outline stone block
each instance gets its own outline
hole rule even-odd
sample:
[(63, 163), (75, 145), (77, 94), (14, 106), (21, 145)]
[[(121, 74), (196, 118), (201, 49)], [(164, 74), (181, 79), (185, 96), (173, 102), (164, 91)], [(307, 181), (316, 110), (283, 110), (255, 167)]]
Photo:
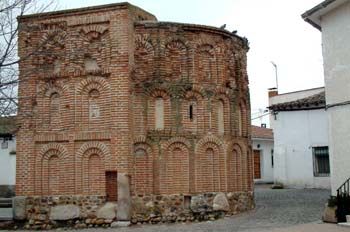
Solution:
[(78, 206), (70, 204), (66, 205), (62, 205), (56, 206), (51, 208), (50, 215), (50, 220), (68, 220), (72, 219), (77, 218), (80, 216), (80, 209)]
[(111, 223), (111, 228), (122, 227), (126, 227), (130, 226), (131, 222), (130, 224), (130, 221), (119, 221)]
[(26, 201), (27, 197), (22, 196), (18, 196), (13, 198), (13, 218), (16, 220), (25, 220), (26, 218)]
[(109, 202), (102, 207), (98, 210), (97, 214), (97, 218), (109, 219), (113, 219), (117, 216), (116, 215), (117, 204)]
[(228, 211), (230, 210), (230, 206), (225, 194), (223, 193), (219, 193), (214, 197), (213, 204), (213, 210), (216, 211)]
[(212, 212), (213, 210), (213, 208), (211, 204), (209, 204), (205, 197), (203, 195), (199, 195), (197, 196), (193, 196), (191, 199), (191, 203), (190, 207), (192, 211), (196, 213), (205, 212)]
[(338, 208), (334, 207), (329, 207), (327, 203), (323, 213), (322, 220), (325, 222), (333, 223), (337, 223), (336, 210)]
[(131, 215), (131, 205), (130, 184), (129, 176), (123, 173), (118, 173), (118, 181), (117, 179), (118, 185), (118, 194), (117, 215), (117, 219), (120, 221), (130, 221)]

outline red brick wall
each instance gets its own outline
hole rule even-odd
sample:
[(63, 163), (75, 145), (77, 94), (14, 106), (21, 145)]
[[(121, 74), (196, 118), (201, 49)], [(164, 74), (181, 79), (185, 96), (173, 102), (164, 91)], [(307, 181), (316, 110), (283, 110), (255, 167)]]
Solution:
[[(17, 195), (67, 195), (71, 194), (106, 195), (106, 172), (112, 171), (131, 175), (132, 194), (165, 194), (180, 193), (187, 194), (222, 191), (252, 191), (249, 119), (250, 111), (246, 59), (247, 48), (244, 40), (225, 31), (209, 27), (190, 25), (153, 22), (135, 22), (141, 19), (155, 20), (154, 16), (124, 3), (104, 8), (91, 8), (84, 11), (69, 11), (57, 14), (45, 14), (40, 17), (24, 17), (20, 19), (19, 46), (20, 57), (24, 58), (20, 64), (19, 109), (20, 130), (18, 134), (17, 155)], [(164, 101), (164, 130), (155, 130), (155, 99), (161, 97)], [(219, 134), (218, 101), (223, 101), (224, 134)], [(192, 120), (189, 113), (190, 103), (193, 107)], [(29, 59), (25, 59), (27, 54), (32, 54)]]

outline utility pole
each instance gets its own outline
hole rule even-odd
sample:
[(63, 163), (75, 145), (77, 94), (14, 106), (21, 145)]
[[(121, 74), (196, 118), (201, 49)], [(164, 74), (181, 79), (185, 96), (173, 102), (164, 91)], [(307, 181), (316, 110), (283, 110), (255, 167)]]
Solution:
[(271, 62), (275, 69), (276, 84), (276, 88), (278, 91), (278, 77), (277, 66), (272, 60)]

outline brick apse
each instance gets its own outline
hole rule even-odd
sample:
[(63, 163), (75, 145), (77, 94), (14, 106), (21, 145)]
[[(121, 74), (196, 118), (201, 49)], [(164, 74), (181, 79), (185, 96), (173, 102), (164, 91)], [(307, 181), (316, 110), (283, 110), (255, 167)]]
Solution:
[[(250, 132), (250, 108), (248, 82), (246, 68), (248, 43), (246, 39), (219, 28), (190, 24), (159, 22), (153, 15), (127, 3), (100, 6), (24, 16), (20, 18), (19, 44), (20, 66), (19, 103), (19, 115), (20, 127), (17, 144), (17, 196), (26, 196), (26, 218), (50, 218), (50, 210), (58, 205), (70, 204), (78, 207), (80, 217), (91, 217), (107, 202), (117, 201), (117, 218), (121, 220), (140, 220), (150, 214), (160, 216), (222, 211), (230, 214), (253, 208), (252, 163)], [(47, 210), (37, 212), (34, 208), (39, 205)]]

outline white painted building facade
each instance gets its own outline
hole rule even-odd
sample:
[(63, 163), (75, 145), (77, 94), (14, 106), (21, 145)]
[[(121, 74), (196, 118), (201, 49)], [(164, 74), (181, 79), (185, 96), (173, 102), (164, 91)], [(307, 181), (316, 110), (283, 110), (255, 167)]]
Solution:
[(0, 135), (0, 197), (3, 197), (13, 195), (16, 181), (15, 182), (16, 176), (16, 141), (15, 137), (9, 138), (8, 136), (4, 137)]
[(322, 45), (324, 65), (325, 84), (327, 108), (329, 141), (330, 147), (330, 156), (332, 179), (331, 178), (332, 190), (332, 194), (335, 195), (337, 190), (350, 176), (350, 122), (349, 118), (350, 114), (350, 44), (350, 0), (327, 0), (301, 15), (305, 20), (317, 28), (322, 31)]
[(273, 96), (269, 98), (270, 109), (272, 112), (270, 122), (274, 132), (274, 177), (275, 183), (281, 183), (287, 187), (302, 188), (330, 188), (330, 179), (328, 153), (328, 133), (326, 113), (324, 107), (324, 88), (317, 88), (313, 89), (277, 95)]
[(15, 133), (17, 129), (16, 121), (16, 117), (11, 116), (9, 117), (0, 117), (0, 197), (10, 197), (15, 194), (16, 172), (16, 142)]
[[(252, 126), (252, 140), (254, 156), (254, 183), (273, 183), (274, 179), (273, 175), (274, 163), (274, 145), (273, 134), (272, 129), (262, 127)], [(255, 169), (260, 169), (256, 172)]]

